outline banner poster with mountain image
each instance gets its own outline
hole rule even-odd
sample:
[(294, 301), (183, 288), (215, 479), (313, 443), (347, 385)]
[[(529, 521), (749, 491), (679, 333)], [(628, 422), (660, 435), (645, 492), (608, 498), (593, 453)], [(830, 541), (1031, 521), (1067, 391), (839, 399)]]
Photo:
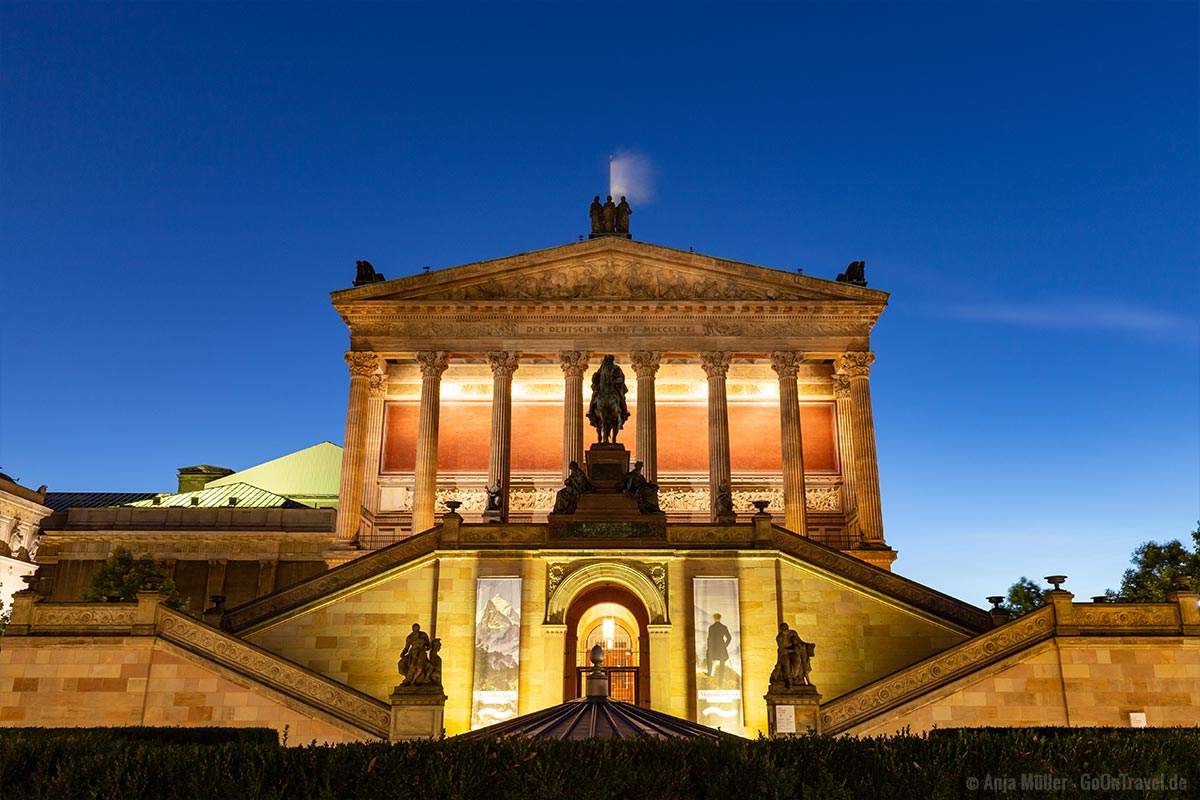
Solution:
[(476, 729), (517, 716), (519, 678), (521, 579), (517, 577), (490, 577), (477, 579), (474, 677), (473, 684), (471, 728)]
[(694, 601), (697, 702), (698, 722), (730, 731), (740, 731), (743, 721), (741, 646), (738, 578), (697, 577), (693, 579)]

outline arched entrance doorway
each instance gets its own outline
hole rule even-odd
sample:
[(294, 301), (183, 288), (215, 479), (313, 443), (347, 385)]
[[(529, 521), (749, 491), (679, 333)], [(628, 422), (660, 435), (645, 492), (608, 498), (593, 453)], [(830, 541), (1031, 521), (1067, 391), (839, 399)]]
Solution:
[(644, 603), (634, 593), (620, 586), (604, 585), (586, 590), (572, 600), (565, 617), (566, 635), (564, 658), (564, 702), (582, 696), (583, 677), (591, 667), (587, 652), (598, 642), (606, 651), (605, 670), (609, 673), (611, 698), (650, 708), (649, 616)]

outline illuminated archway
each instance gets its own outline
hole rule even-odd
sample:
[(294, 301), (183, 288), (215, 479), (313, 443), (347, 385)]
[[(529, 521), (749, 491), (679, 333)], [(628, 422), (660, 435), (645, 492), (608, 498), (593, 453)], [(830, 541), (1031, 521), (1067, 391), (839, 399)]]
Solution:
[(580, 676), (587, 663), (586, 654), (580, 646), (581, 632), (585, 640), (590, 628), (602, 623), (606, 619), (612, 619), (614, 631), (613, 644), (617, 642), (616, 629), (622, 626), (631, 636), (636, 635), (636, 646), (614, 660), (625, 663), (605, 665), (635, 679), (632, 683), (633, 690), (627, 699), (643, 707), (650, 707), (649, 630), (649, 618), (646, 607), (639, 597), (625, 587), (609, 583), (592, 586), (574, 596), (565, 614), (566, 638), (564, 653), (564, 702), (580, 696)]

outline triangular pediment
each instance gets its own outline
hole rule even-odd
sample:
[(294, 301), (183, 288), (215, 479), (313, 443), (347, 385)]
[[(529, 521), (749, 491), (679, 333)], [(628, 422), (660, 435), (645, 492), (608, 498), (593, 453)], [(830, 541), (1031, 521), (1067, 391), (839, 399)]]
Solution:
[(885, 304), (888, 293), (849, 284), (617, 238), (604, 238), (476, 263), (359, 287), (334, 293), (335, 303), (374, 303), (394, 301), (531, 301), (617, 300), (650, 301), (786, 301)]

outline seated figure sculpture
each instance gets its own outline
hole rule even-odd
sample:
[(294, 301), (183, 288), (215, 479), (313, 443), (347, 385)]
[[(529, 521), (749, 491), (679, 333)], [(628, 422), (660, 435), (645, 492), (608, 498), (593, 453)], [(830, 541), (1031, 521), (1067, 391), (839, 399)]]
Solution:
[(640, 513), (661, 513), (658, 497), (658, 485), (648, 480), (643, 473), (644, 462), (637, 461), (633, 469), (628, 472), (619, 487), (619, 491), (636, 500)]
[(564, 482), (564, 487), (557, 492), (555, 504), (552, 513), (559, 514), (573, 514), (576, 510), (579, 500), (583, 493), (592, 491), (593, 487), (587, 476), (576, 461), (571, 461), (569, 465), (569, 473)]

